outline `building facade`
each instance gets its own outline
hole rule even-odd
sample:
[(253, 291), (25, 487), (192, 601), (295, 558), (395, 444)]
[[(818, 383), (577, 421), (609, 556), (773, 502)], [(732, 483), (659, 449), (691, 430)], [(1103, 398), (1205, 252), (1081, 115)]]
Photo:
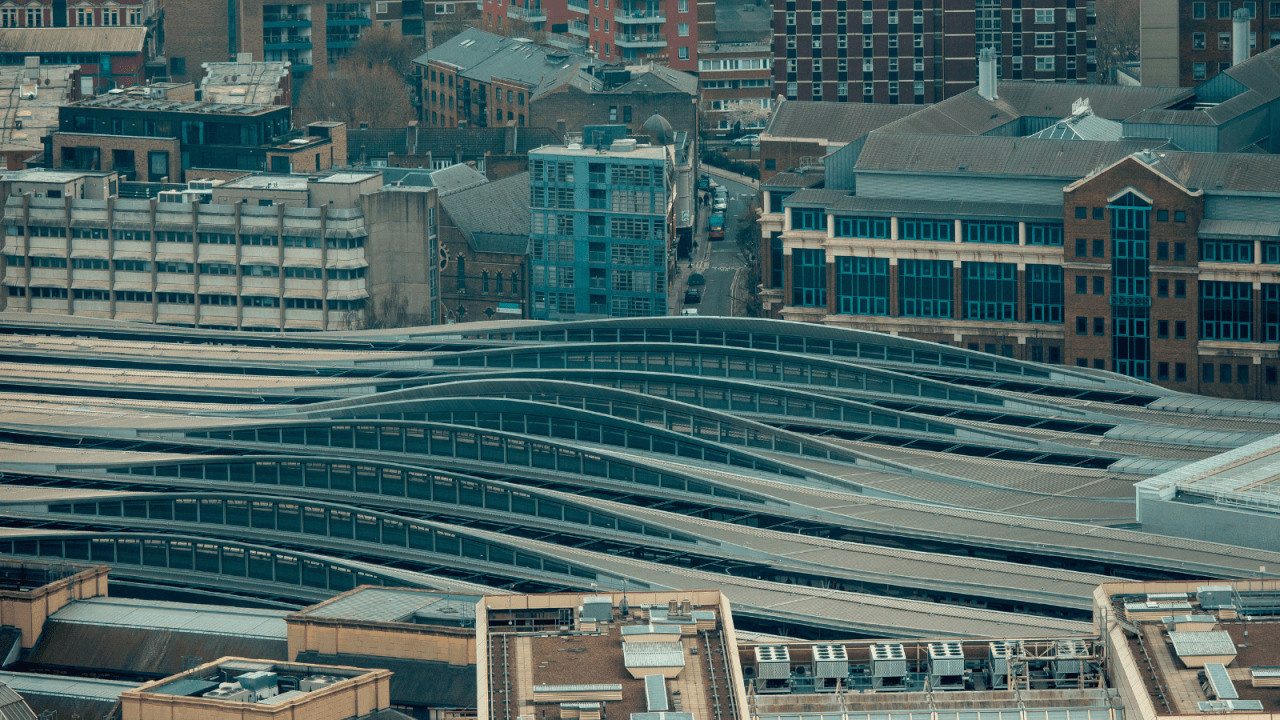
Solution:
[(420, 0), (387, 0), (376, 2), (277, 2), (266, 0), (232, 0), (226, 3), (210, 3), (203, 0), (170, 0), (166, 7), (166, 54), (169, 75), (174, 80), (199, 82), (204, 63), (225, 62), (236, 57), (237, 53), (251, 53), (253, 61), (290, 62), (294, 75), (305, 76), (314, 71), (318, 77), (326, 77), (336, 62), (359, 41), (364, 32), (376, 25), (397, 34), (425, 39), (424, 3)]
[(718, 134), (723, 134), (735, 129), (756, 130), (763, 128), (768, 120), (773, 103), (772, 48), (768, 42), (749, 43), (704, 43), (699, 46), (698, 71), (701, 107), (708, 117), (709, 130)]
[(441, 247), (441, 290), (442, 310), (446, 322), (528, 319), (529, 237), (529, 217), (526, 204), (530, 195), (529, 172), (521, 172), (493, 182), (451, 193), (442, 193), (439, 227)]
[[(1232, 178), (1231, 173), (1261, 174), (1279, 165), (1269, 155), (1252, 158), (1206, 153), (1149, 152), (1132, 142), (1105, 143), (1022, 140), (1023, 151), (1004, 139), (973, 138), (969, 150), (1009, 161), (1022, 176), (976, 167), (973, 178), (949, 178), (939, 171), (917, 172), (877, 161), (889, 144), (873, 135), (856, 172), (859, 193), (806, 186), (799, 173), (780, 174), (764, 184), (765, 212), (762, 217), (765, 297), (772, 316), (890, 332), (1009, 357), (1111, 371), (1184, 392), (1244, 399), (1280, 398), (1280, 249), (1267, 228), (1280, 217), (1280, 194), (1258, 182)], [(1045, 153), (1075, 151), (1082, 161), (1062, 163), (1046, 174)], [(952, 137), (918, 145), (920, 152), (942, 152), (961, 141)]]
[(859, 7), (842, 0), (774, 1), (773, 36), (775, 92), (790, 99), (901, 104), (932, 104), (976, 85), (976, 61), (982, 48), (993, 48), (998, 56), (998, 77), (1062, 83), (1085, 83), (1093, 71), (1087, 29), (1093, 20), (1092, 1), (1058, 0), (1043, 7), (1024, 7), (1020, 0), (980, 0), (976, 3), (956, 0), (916, 0), (910, 7), (905, 0), (867, 0)]
[(170, 84), (158, 98), (151, 87), (88, 99), (59, 108), (59, 129), (46, 138), (47, 164), (53, 169), (116, 170), (130, 180), (185, 182), (189, 169), (318, 173), (346, 160), (345, 124), (319, 121), (297, 131), (292, 128), (291, 110), (288, 106), (226, 104), (186, 101), (193, 90), (190, 84)]
[(673, 237), (675, 198), (673, 170), (665, 147), (636, 146), (634, 140), (617, 140), (605, 151), (579, 145), (543, 148), (530, 153), (531, 276), (532, 318), (558, 320), (605, 316), (622, 317), (667, 315), (667, 281), (674, 266)]
[(432, 324), (439, 315), (435, 189), (383, 187), (380, 173), (248, 177), (211, 187), (210, 203), (184, 202), (178, 197), (145, 200), (116, 197), (115, 173), (26, 171), (6, 176), (0, 184), (6, 197), (0, 283), (4, 311), (79, 315), (164, 324), (251, 330), (318, 330), (362, 327), (375, 304), (391, 297), (415, 323)]
[(1246, 35), (1235, 38), (1235, 13), (1243, 10), (1248, 16), (1240, 30), (1247, 35), (1247, 57), (1280, 45), (1280, 7), (1268, 2), (1249, 0), (1143, 0), (1141, 16), (1141, 80), (1143, 85), (1193, 87), (1233, 66), (1235, 54)]

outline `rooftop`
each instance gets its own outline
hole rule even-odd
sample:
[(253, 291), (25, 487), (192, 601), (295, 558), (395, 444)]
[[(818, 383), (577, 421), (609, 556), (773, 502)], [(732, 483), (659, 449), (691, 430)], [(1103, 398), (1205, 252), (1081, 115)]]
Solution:
[(136, 111), (186, 113), (209, 115), (255, 116), (286, 109), (284, 106), (248, 104), (237, 102), (212, 102), (162, 99), (142, 99), (130, 93), (112, 94), (108, 93), (79, 101), (66, 106), (72, 108), (114, 109)]
[(553, 146), (542, 147), (530, 152), (531, 157), (535, 155), (589, 157), (607, 157), (611, 159), (634, 159), (638, 161), (663, 161), (668, 157), (665, 148), (661, 146), (635, 145), (631, 150), (616, 151), (612, 149), (597, 150), (593, 147)]
[(0, 66), (0, 94), (0, 112), (14, 121), (4, 123), (0, 130), (0, 151), (29, 150), (34, 152), (43, 150), (41, 138), (58, 129), (58, 108), (77, 95), (79, 90), (73, 85), (78, 81), (79, 65), (45, 65), (32, 68), (21, 66)]
[(201, 81), (202, 98), (207, 102), (226, 104), (269, 105), (275, 104), (281, 95), (281, 81), (289, 77), (291, 63), (287, 61), (277, 62), (215, 62), (202, 64), (205, 73)]
[(525, 204), (529, 195), (529, 172), (523, 172), (446, 196), (441, 196), (440, 204), (458, 229), (463, 233), (478, 251), (525, 253), (528, 243), (529, 214)]
[(0, 52), (7, 54), (38, 54), (61, 53), (115, 54), (143, 52), (148, 28), (143, 26), (119, 27), (8, 28), (0, 29)]
[(469, 625), (474, 622), (476, 604), (480, 600), (480, 596), (450, 594), (412, 589), (395, 589), (363, 586), (302, 611), (297, 615), (309, 617), (418, 624), (437, 622), (452, 625), (464, 624)]
[(873, 131), (921, 111), (930, 106), (857, 103), (836, 103), (787, 100), (779, 103), (762, 135), (762, 140), (803, 139), (825, 139), (828, 145), (843, 145), (863, 137)]

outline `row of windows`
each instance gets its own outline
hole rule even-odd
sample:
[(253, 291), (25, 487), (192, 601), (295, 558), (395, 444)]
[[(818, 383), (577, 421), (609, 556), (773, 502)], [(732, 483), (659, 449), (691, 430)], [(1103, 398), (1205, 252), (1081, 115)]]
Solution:
[[(963, 221), (962, 225), (965, 242), (1018, 244), (1018, 222)], [(890, 218), (862, 218), (835, 216), (834, 225), (835, 237), (886, 239), (890, 237)], [(899, 238), (906, 240), (951, 241), (953, 222), (948, 220), (899, 220)], [(1026, 224), (1027, 244), (1058, 246), (1063, 244), (1063, 229), (1061, 225), (1049, 224)], [(792, 228), (796, 230), (826, 230), (826, 215), (822, 209), (792, 207)]]

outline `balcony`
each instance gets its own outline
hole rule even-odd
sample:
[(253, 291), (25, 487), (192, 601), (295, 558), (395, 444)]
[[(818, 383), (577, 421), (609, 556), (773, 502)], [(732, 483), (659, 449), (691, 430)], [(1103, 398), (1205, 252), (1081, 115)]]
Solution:
[(589, 14), (589, 3), (585, 0), (567, 0), (567, 6), (569, 11), (585, 14)]
[(310, 27), (312, 26), (310, 15), (285, 13), (264, 13), (263, 20), (263, 28)]
[(507, 10), (508, 17), (514, 19), (522, 19), (528, 22), (545, 22), (547, 18), (546, 12), (540, 3), (536, 3), (527, 7), (522, 7), (518, 5), (509, 6)]
[(589, 27), (585, 22), (574, 20), (569, 22), (568, 31), (570, 35), (585, 37), (589, 37)]
[(371, 24), (371, 20), (368, 13), (364, 12), (335, 12), (327, 15), (325, 23), (329, 26), (367, 26)]
[(615, 45), (624, 48), (658, 48), (667, 46), (667, 38), (665, 32), (655, 32), (651, 33), (640, 33), (616, 34), (614, 38)]
[(360, 33), (331, 33), (326, 36), (326, 43), (328, 48), (348, 48), (353, 47), (360, 42)]
[(615, 12), (615, 22), (620, 25), (649, 24), (665, 24), (666, 20), (660, 9), (642, 9), (630, 10), (620, 9)]
[(264, 35), (263, 42), (264, 51), (277, 50), (308, 50), (312, 49), (311, 37), (308, 33), (307, 35), (290, 33), (288, 34), (268, 34)]

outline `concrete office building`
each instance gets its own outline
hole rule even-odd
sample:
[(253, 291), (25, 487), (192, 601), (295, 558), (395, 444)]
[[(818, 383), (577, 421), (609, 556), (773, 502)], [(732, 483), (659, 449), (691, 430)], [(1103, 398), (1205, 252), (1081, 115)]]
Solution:
[(976, 84), (975, 62), (983, 48), (992, 50), (997, 58), (996, 76), (1004, 79), (1077, 84), (1088, 82), (1094, 70), (1088, 30), (1093, 21), (1092, 1), (1058, 0), (1045, 6), (1025, 6), (1018, 0), (963, 2), (956, 0), (914, 0), (867, 0), (859, 6), (842, 0), (774, 0), (773, 43), (775, 93), (788, 99), (899, 104), (930, 104), (963, 92)]
[(406, 317), (429, 324), (439, 317), (435, 189), (383, 187), (380, 173), (270, 176), (250, 175), (231, 182), (205, 181), (200, 192), (163, 194), (158, 201), (115, 197), (116, 174), (27, 171), (7, 175), (0, 182), (5, 198), (2, 277), (4, 311), (88, 316), (190, 326), (269, 330), (319, 330), (361, 327), (381, 298), (403, 299)]
[(595, 316), (658, 316), (667, 314), (667, 280), (674, 265), (675, 171), (666, 146), (638, 146), (620, 126), (604, 126), (597, 136), (588, 127), (582, 143), (541, 148), (530, 153), (531, 278), (532, 318), (564, 320)]

